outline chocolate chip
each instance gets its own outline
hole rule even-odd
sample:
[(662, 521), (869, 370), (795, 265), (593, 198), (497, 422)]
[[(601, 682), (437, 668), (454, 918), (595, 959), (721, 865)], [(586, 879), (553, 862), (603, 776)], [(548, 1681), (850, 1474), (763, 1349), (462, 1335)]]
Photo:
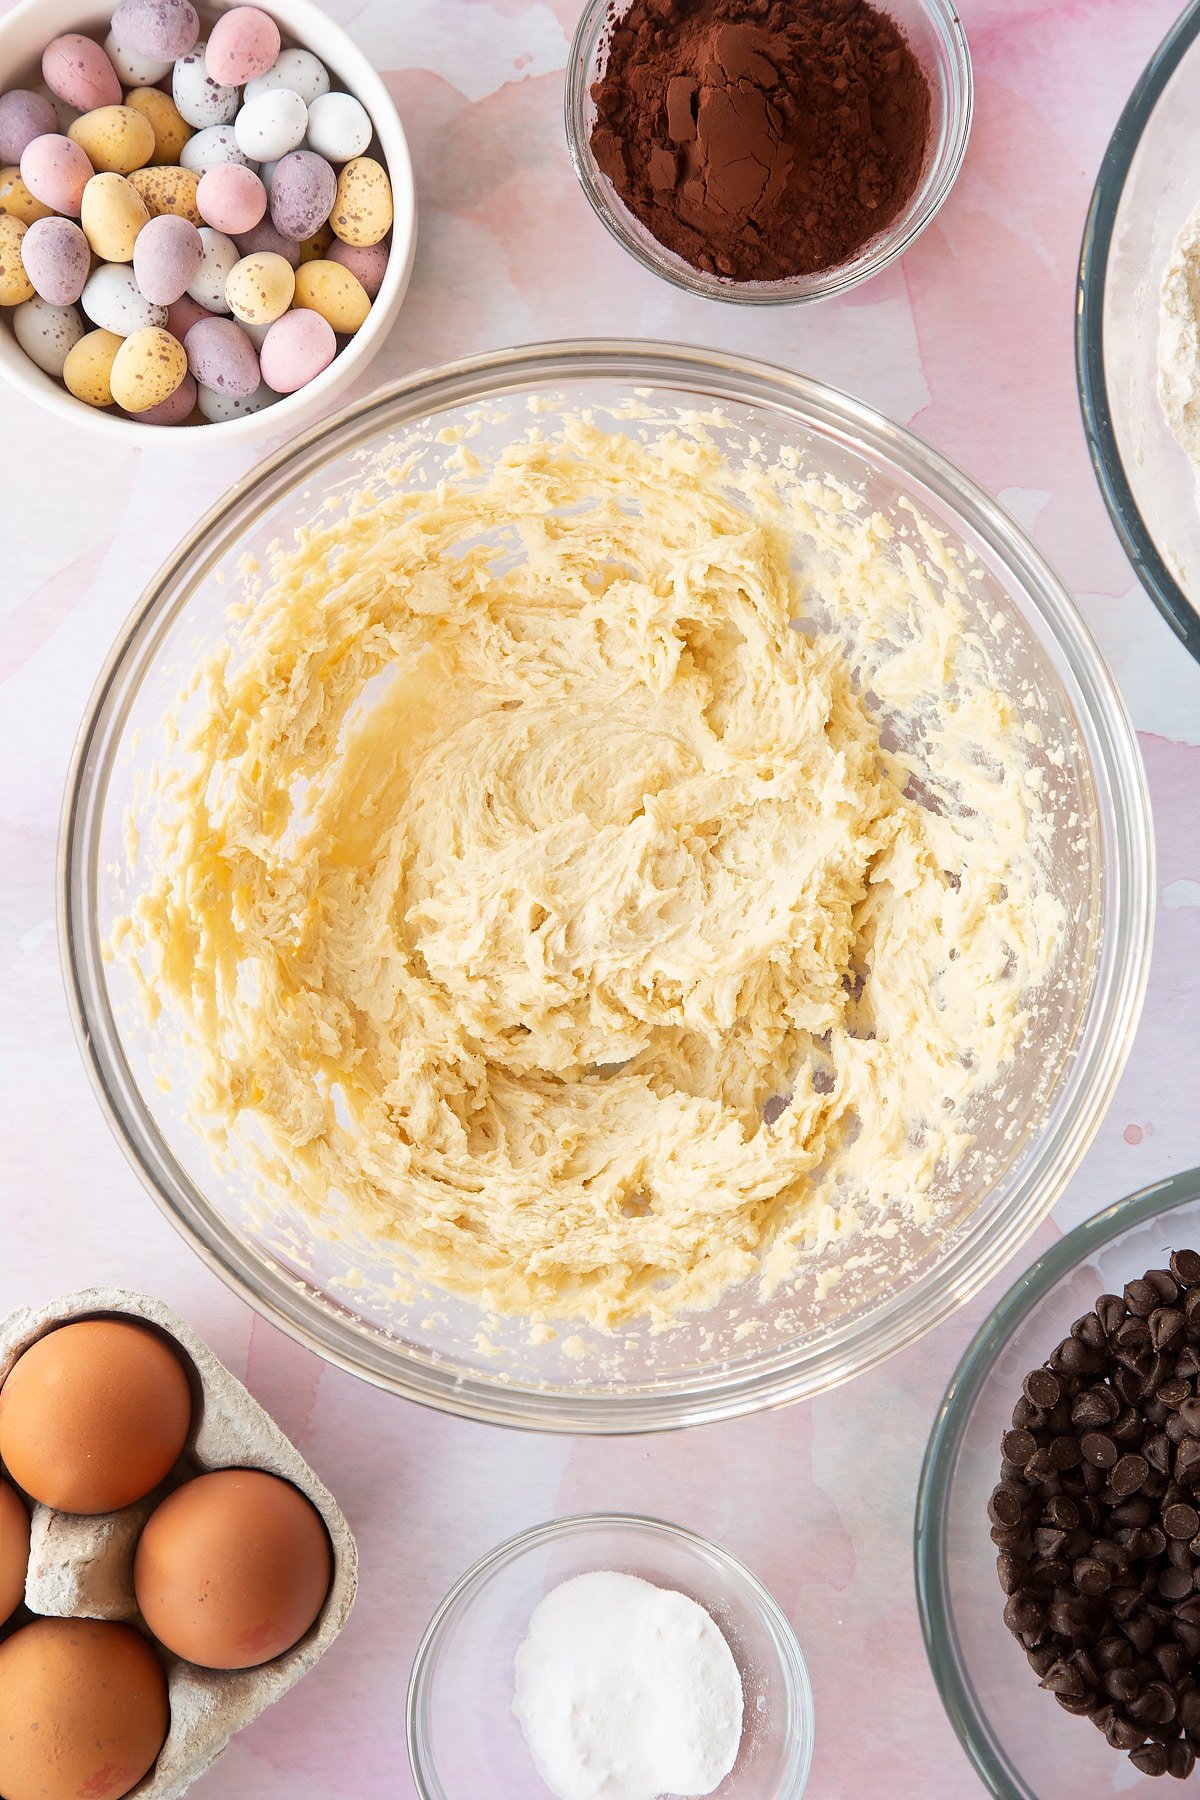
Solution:
[(1145, 1740), (1145, 1732), (1139, 1727), (1118, 1714), (1112, 1721), (1105, 1733), (1112, 1748), (1127, 1750), (1133, 1750), (1143, 1745)]
[(1037, 1442), (1030, 1430), (1014, 1429), (1006, 1433), (1001, 1441), (1002, 1456), (1018, 1469), (1023, 1469), (1038, 1448)]
[(1149, 1743), (1131, 1751), (1129, 1761), (1145, 1776), (1161, 1776), (1167, 1773), (1169, 1762), (1168, 1750), (1162, 1743)]
[(1129, 1312), (1139, 1318), (1147, 1318), (1156, 1306), (1160, 1304), (1160, 1297), (1157, 1290), (1148, 1279), (1132, 1280), (1126, 1284), (1124, 1290), (1124, 1298)]
[(994, 1524), (1007, 1527), (1015, 1526), (1021, 1521), (1023, 1514), (1023, 1497), (1019, 1489), (1013, 1485), (1005, 1483), (996, 1487), (989, 1502), (988, 1511), (989, 1517)]
[(1168, 1269), (1155, 1269), (1147, 1272), (1143, 1279), (1158, 1295), (1164, 1305), (1173, 1305), (1179, 1296), (1179, 1286)]
[(1060, 1398), (1061, 1392), (1060, 1384), (1056, 1376), (1048, 1369), (1042, 1368), (1030, 1372), (1026, 1377), (1024, 1383), (1024, 1395), (1031, 1404), (1043, 1410), (1051, 1409)]
[(1080, 1429), (1089, 1429), (1108, 1425), (1116, 1419), (1121, 1409), (1119, 1400), (1110, 1388), (1091, 1387), (1086, 1389), (1073, 1401), (1071, 1409), (1071, 1424)]
[(1044, 1620), (1043, 1611), (1036, 1598), (1026, 1589), (1011, 1595), (1004, 1609), (1004, 1620), (1010, 1631), (1018, 1635), (1036, 1635), (1040, 1633)]
[[(1090, 1597), (1098, 1596), (1107, 1592), (1112, 1582), (1112, 1573), (1105, 1563), (1093, 1556), (1086, 1556), (1077, 1560), (1073, 1565), (1072, 1572), (1075, 1585), (1079, 1592)], [(1189, 1575), (1188, 1588), (1191, 1585)]]
[(1085, 1434), (1078, 1445), (1078, 1449), (1084, 1459), (1094, 1467), (1107, 1470), (1113, 1468), (1118, 1460), (1118, 1449), (1112, 1438), (1100, 1432), (1093, 1431)]
[(1095, 1309), (1098, 1318), (1106, 1335), (1112, 1336), (1127, 1316), (1127, 1308), (1123, 1297), (1112, 1294), (1104, 1294), (1098, 1298)]
[(1188, 1249), (1172, 1252), (1169, 1262), (1170, 1272), (1177, 1282), (1186, 1287), (1200, 1286), (1200, 1252)]
[(1175, 1503), (1165, 1509), (1162, 1516), (1162, 1526), (1168, 1537), (1175, 1539), (1189, 1539), (1195, 1536), (1200, 1529), (1200, 1513), (1191, 1504)]
[(1135, 1454), (1128, 1454), (1120, 1458), (1111, 1471), (1110, 1480), (1114, 1492), (1122, 1498), (1126, 1498), (1138, 1491), (1146, 1481), (1150, 1471), (1148, 1463), (1142, 1456)]
[(1168, 1747), (1168, 1774), (1178, 1779), (1186, 1779), (1194, 1770), (1196, 1762), (1196, 1753), (1190, 1744), (1177, 1740)]
[(1068, 1531), (1077, 1527), (1080, 1522), (1080, 1508), (1076, 1501), (1066, 1495), (1060, 1495), (1050, 1498), (1043, 1511), (1042, 1518), (1044, 1524)]
[(1166, 1599), (1172, 1601), (1182, 1599), (1191, 1592), (1193, 1586), (1191, 1572), (1169, 1566), (1162, 1571), (1158, 1579), (1159, 1590)]

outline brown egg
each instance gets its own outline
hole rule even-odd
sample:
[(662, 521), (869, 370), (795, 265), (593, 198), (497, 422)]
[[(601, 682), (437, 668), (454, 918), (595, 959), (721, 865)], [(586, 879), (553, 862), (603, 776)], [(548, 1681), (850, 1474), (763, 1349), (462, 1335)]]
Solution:
[(165, 1672), (152, 1645), (128, 1625), (87, 1620), (43, 1618), (23, 1627), (0, 1645), (0, 1792), (8, 1800), (118, 1800), (137, 1784), (154, 1763), (166, 1736), (170, 1716)]
[(0, 1479), (0, 1626), (4, 1625), (23, 1601), (30, 1543), (30, 1520), (21, 1499), (7, 1483)]
[(40, 1502), (66, 1512), (92, 1514), (119, 1509), (144, 1496), (168, 1474), (183, 1449), (191, 1423), (191, 1392), (182, 1364), (167, 1342), (152, 1330), (133, 1322), (97, 1318), (73, 1322), (42, 1337), (20, 1357), (0, 1390), (0, 1458), (18, 1485)]
[(291, 1647), (314, 1624), (331, 1581), (331, 1551), (324, 1523), (310, 1502), (292, 1484), (261, 1471), (232, 1469), (205, 1474), (176, 1490), (151, 1514), (137, 1547), (134, 1571), (136, 1598), (148, 1627), (170, 1651), (192, 1662), (215, 1669), (242, 1669), (266, 1663)]

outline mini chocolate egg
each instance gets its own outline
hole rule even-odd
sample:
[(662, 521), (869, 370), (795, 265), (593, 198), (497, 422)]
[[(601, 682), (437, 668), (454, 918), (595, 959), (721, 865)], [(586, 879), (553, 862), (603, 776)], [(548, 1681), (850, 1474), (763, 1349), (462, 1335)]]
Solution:
[(334, 205), (337, 192), (337, 177), (329, 163), (311, 151), (297, 150), (281, 159), (270, 181), (270, 211), (272, 222), (281, 235), (298, 242), (309, 237), (325, 223)]
[(81, 228), (91, 251), (106, 263), (127, 263), (132, 260), (137, 237), (150, 218), (149, 210), (141, 196), (125, 176), (115, 173), (104, 173), (93, 176), (85, 186), (81, 209)]
[[(145, 1496), (170, 1472), (182, 1450), (191, 1425), (191, 1390), (183, 1365), (166, 1339), (142, 1324), (123, 1319), (97, 1318), (74, 1321), (42, 1336), (20, 1356), (0, 1388), (0, 1458), (19, 1487), (43, 1504), (68, 1512), (91, 1514), (116, 1510)], [(89, 340), (84, 337), (68, 356), (63, 374), (72, 392), (71, 366)], [(112, 368), (120, 349), (119, 340), (108, 363), (110, 394)]]
[(67, 218), (51, 217), (37, 221), (27, 229), (22, 245), (22, 259), (36, 294), (56, 307), (72, 306), (79, 298), (91, 269), (91, 252), (88, 240), (80, 226)]
[(95, 171), (83, 150), (67, 136), (60, 134), (47, 134), (32, 140), (20, 158), (20, 174), (29, 191), (54, 211), (69, 216), (78, 217), (81, 209), (83, 190)]
[(256, 1667), (285, 1653), (312, 1627), (324, 1603), (332, 1576), (332, 1555), (324, 1523), (310, 1501), (288, 1482), (259, 1470), (231, 1469), (205, 1474), (177, 1489), (150, 1515), (135, 1552), (134, 1581), (137, 1602), (149, 1628), (170, 1651), (204, 1668), (236, 1669)]
[(114, 400), (128, 413), (137, 415), (170, 399), (189, 372), (187, 357), (182, 344), (164, 328), (148, 327), (130, 334), (124, 341), (114, 360), (110, 374), (110, 385)]
[(193, 324), (216, 316), (185, 293), (181, 298), (168, 306), (167, 329), (182, 342)]
[(22, 251), (24, 239), (29, 228), (11, 214), (0, 215), (0, 307), (16, 306), (34, 297), (35, 288), (24, 265)]
[(184, 146), (180, 154), (181, 166), (201, 174), (207, 168), (228, 164), (250, 167), (249, 162), (238, 145), (233, 125), (224, 124), (204, 128), (193, 135)]
[(218, 83), (208, 74), (205, 62), (205, 46), (199, 43), (190, 54), (180, 57), (175, 63), (172, 76), (172, 97), (180, 114), (189, 125), (201, 129), (231, 122), (238, 112), (240, 99), (238, 88)]
[(254, 414), (275, 403), (279, 397), (263, 382), (249, 396), (237, 396), (226, 394), (201, 386), (197, 387), (197, 405), (204, 418), (213, 423), (220, 423)]
[(359, 157), (346, 164), (338, 176), (336, 197), (329, 219), (334, 234), (344, 242), (360, 246), (369, 246), (381, 240), (391, 227), (393, 220), (393, 203), (389, 179), (383, 166), (372, 158)]
[(245, 84), (244, 101), (250, 101), (273, 89), (284, 88), (296, 92), (307, 105), (320, 95), (329, 92), (331, 84), (327, 70), (313, 52), (297, 48), (286, 48), (281, 51), (273, 67), (266, 73)]
[(165, 1740), (170, 1716), (166, 1673), (152, 1645), (130, 1625), (77, 1618), (40, 1618), (19, 1629), (0, 1646), (0, 1792), (9, 1800), (119, 1800), (135, 1787), (155, 1762)]
[(83, 113), (96, 108), (119, 104), (123, 98), (119, 77), (98, 43), (87, 37), (70, 32), (54, 39), (47, 45), (42, 57), (42, 75), (50, 91), (58, 98)]
[(295, 276), (295, 307), (313, 310), (325, 318), (337, 334), (351, 335), (358, 331), (370, 312), (371, 301), (362, 285), (349, 270), (327, 258), (302, 263)]
[(121, 336), (103, 329), (97, 329), (86, 333), (73, 345), (64, 360), (62, 378), (69, 391), (80, 401), (98, 408), (104, 408), (113, 404), (110, 375), (113, 362), (123, 340)]
[(27, 144), (38, 136), (57, 133), (58, 125), (53, 107), (44, 96), (27, 89), (13, 89), (0, 95), (0, 164), (17, 164)]
[(300, 261), (300, 246), (296, 241), (285, 237), (276, 228), (269, 216), (264, 218), (248, 232), (233, 234), (238, 248), (243, 257), (263, 251), (271, 252), (284, 256), (294, 269)]
[(274, 20), (259, 8), (239, 5), (224, 13), (215, 22), (207, 43), (206, 60), (210, 75), (219, 82), (238, 87), (265, 74), (274, 66), (281, 48), (280, 31)]
[(334, 331), (327, 321), (312, 310), (291, 310), (269, 327), (260, 352), (260, 362), (264, 381), (277, 393), (286, 394), (297, 390), (318, 376), (334, 358), (337, 348)]
[(331, 245), (335, 241), (327, 221), (319, 226), (315, 232), (300, 242), (300, 265), (325, 258)]
[(9, 214), (28, 226), (37, 220), (53, 216), (53, 209), (35, 198), (30, 192), (20, 174), (19, 166), (8, 166), (0, 170), (0, 214)]
[(373, 300), (377, 297), (385, 275), (390, 253), (390, 245), (387, 239), (373, 246), (349, 245), (334, 239), (327, 252), (329, 259), (347, 268), (362, 285), (369, 298)]
[(190, 0), (121, 0), (112, 16), (112, 33), (117, 42), (130, 54), (172, 62), (194, 50), (199, 34), (199, 17)]
[(134, 277), (141, 292), (151, 303), (169, 306), (181, 298), (203, 263), (204, 246), (198, 229), (188, 221), (172, 215), (163, 215), (149, 221), (138, 235), (133, 254)]
[(140, 113), (150, 125), (154, 138), (154, 150), (148, 161), (155, 166), (177, 165), (184, 146), (193, 134), (192, 129), (182, 118), (169, 95), (154, 86), (134, 87), (126, 96), (126, 106)]
[(155, 86), (171, 73), (174, 58), (148, 58), (126, 49), (118, 44), (114, 33), (110, 30), (102, 45), (124, 88), (142, 88)]
[(137, 415), (138, 423), (168, 426), (179, 426), (185, 424), (196, 409), (199, 389), (192, 375), (188, 371), (179, 386), (167, 399)]
[(249, 323), (268, 324), (280, 318), (290, 305), (296, 289), (297, 275), (284, 257), (267, 251), (239, 260), (228, 276), (225, 293), (228, 307), (239, 320)]
[(332, 163), (345, 163), (363, 154), (369, 147), (373, 134), (372, 120), (359, 100), (346, 93), (331, 92), (317, 98), (310, 107), (306, 135), (308, 148), (324, 157)]
[(202, 223), (196, 200), (199, 178), (197, 171), (182, 168), (164, 167), (148, 167), (133, 172), (127, 179), (144, 202), (151, 217), (169, 214), (185, 218), (198, 227)]
[(212, 312), (226, 315), (231, 309), (226, 296), (226, 285), (230, 274), (240, 259), (236, 246), (230, 237), (207, 226), (201, 226), (200, 232), (203, 248), (202, 264), (187, 289), (188, 295)]
[(23, 1503), (12, 1487), (0, 1478), (0, 1626), (4, 1625), (23, 1602), (30, 1547), (30, 1520)]
[(242, 106), (233, 123), (238, 144), (246, 158), (257, 162), (280, 159), (299, 146), (304, 139), (307, 121), (307, 108), (303, 100), (291, 90), (281, 88), (270, 90)]
[(14, 335), (27, 356), (47, 374), (61, 380), (67, 355), (83, 336), (85, 327), (75, 306), (55, 306), (36, 295), (13, 310)]
[(267, 206), (267, 191), (259, 177), (247, 167), (238, 164), (226, 163), (207, 168), (202, 175), (197, 192), (197, 204), (206, 223), (216, 229), (234, 236), (250, 231), (264, 219)]
[(188, 369), (201, 386), (242, 399), (256, 391), (261, 379), (258, 354), (244, 332), (231, 318), (214, 318), (196, 323), (188, 332), (185, 342)]
[(83, 115), (70, 126), (67, 136), (82, 148), (96, 171), (127, 174), (149, 162), (154, 153), (155, 142), (153, 129), (149, 121), (140, 111), (123, 105), (103, 107)]
[(148, 326), (166, 326), (166, 306), (151, 303), (140, 291), (129, 265), (102, 263), (94, 269), (85, 284), (80, 303), (84, 314), (96, 325), (123, 337)]

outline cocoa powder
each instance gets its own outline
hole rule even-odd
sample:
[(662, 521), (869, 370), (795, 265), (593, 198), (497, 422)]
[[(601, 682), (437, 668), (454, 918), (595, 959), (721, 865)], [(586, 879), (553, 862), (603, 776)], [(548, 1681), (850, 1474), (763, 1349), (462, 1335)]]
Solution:
[(919, 182), (931, 130), (929, 83), (897, 24), (863, 0), (634, 0), (615, 9), (607, 30), (607, 61), (591, 91), (597, 114), (590, 141), (597, 163), (627, 207), (663, 245), (697, 268), (739, 281), (775, 281), (847, 263), (897, 215)]

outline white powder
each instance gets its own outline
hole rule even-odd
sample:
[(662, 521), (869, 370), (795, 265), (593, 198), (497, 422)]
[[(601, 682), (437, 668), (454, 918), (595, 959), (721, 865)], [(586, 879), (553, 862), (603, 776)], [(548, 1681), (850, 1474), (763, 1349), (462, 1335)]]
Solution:
[(685, 1595), (622, 1573), (595, 1571), (563, 1582), (539, 1603), (516, 1655), (513, 1709), (541, 1778), (557, 1800), (656, 1800), (663, 1795), (709, 1795), (733, 1768), (741, 1738), (743, 1703), (740, 1676), (725, 1638), (706, 1611)]
[(1158, 392), (1160, 404), (1170, 429), (1192, 461), (1200, 478), (1200, 207), (1195, 209), (1179, 232), (1161, 286), (1158, 349)]

